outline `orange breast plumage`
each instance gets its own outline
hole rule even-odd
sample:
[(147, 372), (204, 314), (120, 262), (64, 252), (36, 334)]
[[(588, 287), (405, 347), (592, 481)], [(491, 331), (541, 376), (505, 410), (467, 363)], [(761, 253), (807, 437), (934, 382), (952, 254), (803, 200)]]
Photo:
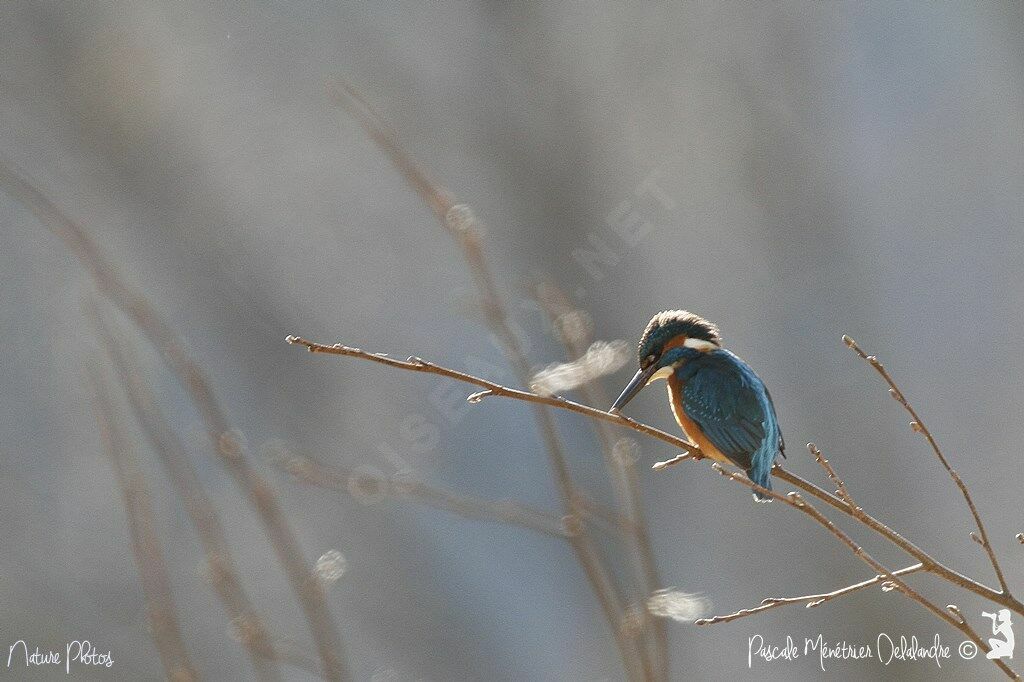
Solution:
[(731, 464), (731, 460), (722, 453), (706, 438), (698, 425), (686, 414), (682, 401), (682, 392), (683, 384), (676, 375), (672, 374), (667, 379), (667, 387), (670, 405), (674, 416), (678, 424), (688, 438), (696, 444), (704, 455), (716, 461)]

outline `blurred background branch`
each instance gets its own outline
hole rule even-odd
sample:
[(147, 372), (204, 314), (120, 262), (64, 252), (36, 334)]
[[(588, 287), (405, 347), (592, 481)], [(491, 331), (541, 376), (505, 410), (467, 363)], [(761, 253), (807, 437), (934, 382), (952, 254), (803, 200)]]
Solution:
[(161, 354), (188, 393), (206, 425), (208, 435), (220, 459), (258, 515), (307, 617), (328, 680), (349, 679), (339, 634), (324, 602), (323, 595), (302, 555), (298, 542), (283, 513), (273, 489), (250, 464), (244, 445), (233, 433), (204, 373), (188, 354), (184, 345), (147, 299), (128, 285), (83, 228), (64, 213), (30, 182), (16, 172), (0, 157), (0, 186), (30, 209), (41, 223), (53, 232), (87, 269), (98, 288), (131, 320)]
[(146, 618), (168, 680), (187, 682), (198, 678), (186, 651), (163, 549), (156, 533), (156, 523), (147, 485), (132, 446), (117, 423), (108, 385), (96, 367), (91, 366), (87, 372), (100, 434), (119, 485), (128, 522), (129, 539), (144, 594)]
[(245, 592), (219, 517), (184, 446), (163, 415), (141, 374), (139, 359), (131, 352), (123, 334), (114, 333), (96, 301), (90, 301), (88, 315), (116, 372), (119, 381), (127, 395), (129, 405), (170, 480), (201, 542), (205, 553), (206, 575), (225, 608), (230, 624), (240, 642), (249, 649), (255, 676), (261, 680), (279, 679), (279, 673), (274, 662), (277, 657), (264, 623)]
[(562, 518), (538, 509), (534, 509), (509, 500), (493, 501), (480, 499), (455, 493), (412, 480), (399, 480), (366, 474), (342, 467), (329, 467), (314, 461), (310, 458), (289, 453), (282, 453), (276, 457), (278, 466), (301, 482), (341, 492), (357, 498), (382, 496), (410, 500), (471, 519), (502, 522), (541, 532), (560, 538), (569, 537)]

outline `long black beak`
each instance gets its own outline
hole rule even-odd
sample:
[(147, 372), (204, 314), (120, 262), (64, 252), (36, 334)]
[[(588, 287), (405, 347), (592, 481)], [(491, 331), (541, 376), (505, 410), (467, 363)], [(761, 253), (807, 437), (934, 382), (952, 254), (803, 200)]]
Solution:
[(610, 411), (617, 412), (638, 394), (640, 390), (646, 386), (653, 374), (657, 371), (658, 367), (656, 363), (652, 363), (649, 367), (638, 370), (634, 376), (611, 407)]

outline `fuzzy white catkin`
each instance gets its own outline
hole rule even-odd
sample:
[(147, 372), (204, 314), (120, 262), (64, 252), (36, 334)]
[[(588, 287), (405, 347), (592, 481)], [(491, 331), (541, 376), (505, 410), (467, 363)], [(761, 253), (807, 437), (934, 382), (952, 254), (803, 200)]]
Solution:
[(627, 363), (632, 356), (632, 350), (627, 342), (619, 340), (609, 342), (596, 341), (591, 345), (583, 356), (572, 362), (552, 364), (537, 372), (531, 380), (531, 388), (540, 395), (554, 395), (564, 391), (573, 389), (600, 377), (614, 372)]
[(667, 588), (651, 593), (646, 602), (648, 611), (653, 615), (682, 622), (689, 622), (704, 615), (710, 607), (710, 603), (707, 599), (696, 594), (688, 593), (671, 588)]
[(338, 550), (327, 550), (317, 561), (314, 568), (315, 573), (318, 579), (325, 588), (327, 588), (341, 578), (345, 571), (347, 564), (345, 557)]

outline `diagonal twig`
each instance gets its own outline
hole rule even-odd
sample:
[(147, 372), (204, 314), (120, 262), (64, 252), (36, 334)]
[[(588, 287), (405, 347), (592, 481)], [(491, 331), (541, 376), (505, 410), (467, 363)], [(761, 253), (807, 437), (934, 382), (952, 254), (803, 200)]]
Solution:
[(505, 397), (567, 410), (615, 424), (649, 435), (695, 453), (700, 453), (699, 446), (686, 440), (618, 413), (610, 412), (572, 401), (559, 396), (547, 396), (509, 387), (463, 372), (432, 363), (414, 356), (404, 360), (340, 344), (327, 345), (311, 341), (298, 336), (286, 336), (286, 343), (303, 347), (310, 352), (354, 357), (393, 367), (417, 372), (440, 375), (484, 389), (467, 397), (468, 402), (477, 402), (487, 397)]
[(825, 471), (828, 478), (836, 487), (836, 493), (849, 507), (854, 507), (855, 504), (844, 482), (838, 475), (829, 461), (814, 443), (808, 443), (807, 448), (815, 458), (815, 460)]
[[(716, 462), (711, 465), (714, 470), (730, 480), (746, 485), (755, 491), (805, 513), (850, 549), (853, 554), (892, 584), (909, 598), (918, 603), (938, 618), (946, 622), (967, 636), (984, 652), (989, 652), (990, 648), (966, 621), (955, 607), (942, 609), (908, 585), (903, 579), (887, 569), (875, 559), (861, 546), (797, 492), (782, 495), (757, 484), (735, 472), (727, 470), (720, 464)], [(1019, 679), (1019, 675), (1000, 659), (994, 659), (994, 663), (1011, 679)]]
[[(789, 604), (804, 603), (808, 608), (818, 606), (836, 597), (855, 592), (885, 580), (885, 575), (879, 574), (873, 578), (826, 593), (782, 598), (765, 598), (759, 606), (740, 610), (729, 614), (699, 619), (694, 624), (704, 625), (727, 622)], [(824, 469), (828, 478), (837, 488), (836, 494), (847, 506), (852, 508), (856, 506), (848, 489), (831, 464), (815, 444), (809, 443), (807, 447), (819, 465)], [(922, 571), (926, 568), (921, 562), (898, 570), (891, 573), (896, 576)]]
[(889, 394), (904, 408), (911, 418), (911, 427), (914, 431), (923, 435), (935, 455), (959, 489), (969, 509), (979, 533), (970, 536), (983, 547), (989, 559), (1003, 593), (1009, 595), (1009, 586), (991, 544), (986, 530), (979, 513), (966, 485), (960, 476), (950, 465), (932, 434), (897, 385), (892, 377), (876, 356), (867, 354), (851, 337), (844, 335), (843, 342), (861, 358), (870, 364), (889, 386)]
[[(886, 581), (886, 576), (878, 574), (872, 578), (825, 593), (804, 595), (795, 597), (771, 597), (764, 599), (760, 605), (751, 608), (739, 610), (729, 614), (698, 619), (694, 624), (705, 625), (728, 622), (775, 608), (792, 604), (804, 604), (808, 609), (819, 606), (838, 597), (853, 593)], [(925, 568), (922, 563), (917, 563), (891, 572), (895, 577), (920, 572)]]

